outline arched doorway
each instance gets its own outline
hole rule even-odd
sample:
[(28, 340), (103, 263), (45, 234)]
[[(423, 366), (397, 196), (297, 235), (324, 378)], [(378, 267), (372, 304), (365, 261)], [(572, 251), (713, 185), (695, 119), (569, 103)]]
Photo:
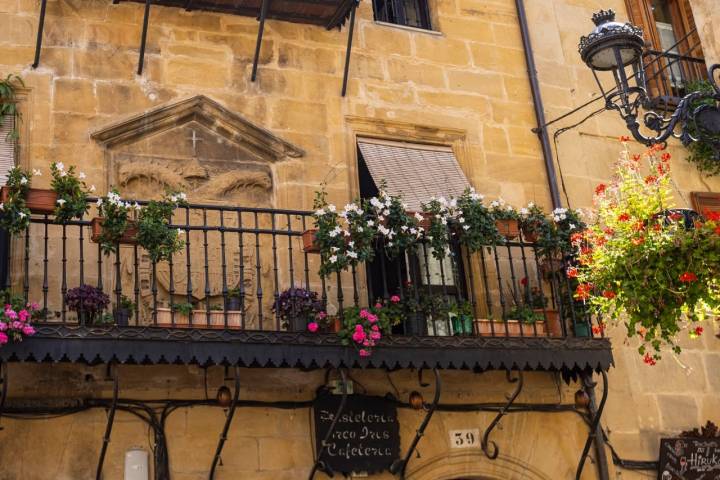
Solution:
[(513, 457), (501, 454), (496, 460), (489, 460), (480, 452), (463, 452), (440, 455), (426, 460), (423, 464), (414, 466), (411, 463), (407, 476), (408, 480), (506, 480), (510, 479), (535, 480), (556, 480), (557, 477), (541, 471), (535, 467)]

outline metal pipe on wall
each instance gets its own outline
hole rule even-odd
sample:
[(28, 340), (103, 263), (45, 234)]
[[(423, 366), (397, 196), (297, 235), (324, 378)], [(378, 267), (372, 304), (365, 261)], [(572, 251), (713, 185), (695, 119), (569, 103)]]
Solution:
[(546, 123), (543, 104), (529, 32), (524, 0), (516, 0), (515, 2), (524, 50), (528, 74), (533, 100), (534, 109), (538, 127), (532, 130), (538, 135), (541, 144), (553, 209), (562, 207), (555, 168), (553, 155), (547, 130), (543, 127)]

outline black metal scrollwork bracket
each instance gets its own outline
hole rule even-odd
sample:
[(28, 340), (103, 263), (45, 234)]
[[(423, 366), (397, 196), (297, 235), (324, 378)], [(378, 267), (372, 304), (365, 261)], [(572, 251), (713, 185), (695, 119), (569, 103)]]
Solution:
[(105, 432), (103, 438), (103, 442), (98, 461), (96, 472), (96, 480), (101, 480), (104, 461), (106, 454), (108, 445), (110, 441), (111, 434), (118, 402), (119, 384), (117, 368), (117, 364), (111, 363), (108, 366), (108, 373), (112, 376), (113, 384), (113, 393), (111, 405), (108, 414)]
[(213, 480), (214, 478), (216, 468), (220, 460), (222, 451), (227, 438), (227, 434), (231, 425), (238, 401), (240, 387), (239, 366), (235, 364), (234, 371), (234, 391), (232, 400), (229, 407), (224, 425), (218, 443), (209, 474), (209, 480)]
[[(576, 473), (576, 480), (580, 480), (584, 465), (588, 455), (593, 439), (596, 435), (600, 420), (604, 409), (608, 394), (608, 379), (605, 371), (601, 371), (603, 382), (603, 391), (601, 400), (597, 410), (590, 423), (590, 427), (583, 451), (580, 458)], [(586, 389), (588, 388), (592, 389), (597, 385), (593, 382), (585, 382)]]
[(329, 441), (333, 434), (339, 419), (343, 412), (346, 406), (348, 393), (347, 378), (347, 372), (343, 369), (339, 369), (342, 395), (340, 404), (337, 409), (329, 428), (325, 436), (322, 441), (321, 446), (309, 475), (308, 480), (313, 480), (317, 471), (322, 471), (330, 477), (334, 477), (334, 472), (323, 462), (322, 457), (326, 450)]
[[(499, 454), (499, 449), (497, 445), (494, 441), (489, 440), (489, 436), (492, 431), (499, 423), (503, 416), (505, 416), (510, 408), (521, 392), (523, 388), (524, 382), (523, 372), (519, 370), (517, 372), (517, 377), (512, 377), (512, 370), (506, 370), (506, 378), (509, 383), (516, 383), (516, 387), (514, 391), (508, 395), (508, 401), (500, 410), (496, 416), (486, 429), (483, 435), (481, 443), (481, 447), (487, 458), (493, 460), (497, 458)], [(490, 446), (492, 446), (492, 451), (490, 450)]]
[[(431, 404), (425, 406), (426, 412), (425, 418), (416, 432), (416, 434), (404, 459), (398, 459), (390, 466), (390, 474), (398, 475), (401, 480), (405, 480), (405, 474), (408, 463), (427, 427), (438, 405), (441, 396), (442, 384), (438, 368), (433, 368), (435, 380), (435, 392), (433, 400)], [(420, 386), (425, 387), (431, 385), (423, 382), (423, 368), (418, 371), (418, 379)]]

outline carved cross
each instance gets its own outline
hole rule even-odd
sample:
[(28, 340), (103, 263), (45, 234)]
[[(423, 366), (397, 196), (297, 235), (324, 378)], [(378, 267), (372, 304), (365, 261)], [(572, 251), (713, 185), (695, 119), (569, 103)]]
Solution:
[(193, 128), (192, 132), (192, 136), (187, 138), (192, 141), (193, 150), (193, 154), (196, 158), (197, 156), (197, 152), (196, 148), (198, 142), (202, 142), (202, 141), (197, 135), (195, 130)]

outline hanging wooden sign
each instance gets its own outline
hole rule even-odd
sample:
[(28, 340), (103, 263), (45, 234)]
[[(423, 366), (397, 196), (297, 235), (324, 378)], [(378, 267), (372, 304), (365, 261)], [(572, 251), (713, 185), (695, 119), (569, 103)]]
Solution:
[(720, 438), (702, 438), (684, 437), (682, 438), (671, 438), (661, 439), (660, 452), (660, 461), (658, 473), (658, 480), (714, 480), (720, 478)]
[[(345, 474), (364, 472), (371, 473), (387, 470), (399, 456), (400, 447), (399, 428), (396, 405), (390, 400), (380, 397), (361, 395), (348, 395), (345, 408), (339, 417), (325, 448), (321, 459), (332, 471)], [(316, 447), (316, 453), (322, 450), (322, 442), (330, 428), (342, 398), (341, 395), (321, 394), (314, 400), (314, 416)]]

